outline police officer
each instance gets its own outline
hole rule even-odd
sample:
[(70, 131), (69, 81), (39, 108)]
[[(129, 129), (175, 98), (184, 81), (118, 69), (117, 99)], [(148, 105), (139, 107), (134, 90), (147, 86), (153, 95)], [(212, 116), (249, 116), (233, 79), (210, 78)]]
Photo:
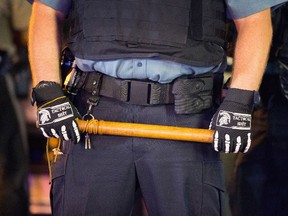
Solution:
[[(223, 177), (222, 164), (219, 158), (219, 152), (247, 152), (251, 142), (251, 118), (254, 94), (259, 87), (266, 62), (272, 35), (270, 7), (284, 0), (246, 1), (185, 1), (120, 1), (34, 0), (31, 20), (29, 41), (30, 63), (33, 75), (33, 101), (37, 103), (39, 127), (45, 136), (61, 138), (65, 141), (59, 150), (56, 162), (52, 162), (52, 210), (54, 215), (130, 215), (133, 207), (135, 189), (141, 189), (149, 215), (220, 215), (223, 208)], [(86, 135), (82, 138), (75, 119), (88, 117), (110, 121), (115, 121), (170, 125), (201, 128), (215, 129), (212, 146), (196, 143), (127, 137)], [(73, 105), (62, 91), (59, 64), (61, 45), (61, 24), (68, 15), (70, 22), (70, 35), (67, 43), (75, 58), (77, 72), (72, 77), (74, 90)], [(221, 80), (225, 64), (225, 14), (234, 19), (238, 32), (233, 75), (230, 86), (225, 99), (217, 110), (222, 84)], [(250, 63), (248, 68), (246, 62)]]

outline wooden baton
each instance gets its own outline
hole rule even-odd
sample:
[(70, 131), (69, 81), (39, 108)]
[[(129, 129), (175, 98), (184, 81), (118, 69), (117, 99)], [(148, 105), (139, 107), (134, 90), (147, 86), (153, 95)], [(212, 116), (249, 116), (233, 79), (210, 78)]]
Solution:
[(163, 139), (173, 140), (190, 141), (196, 142), (207, 143), (211, 144), (213, 139), (213, 135), (214, 131), (213, 130), (193, 128), (189, 128), (173, 126), (169, 126), (146, 124), (131, 123), (121, 122), (115, 122), (99, 120), (94, 119), (90, 120), (81, 120), (77, 119), (77, 121), (80, 131), (84, 133), (84, 132), (92, 134), (107, 135), (112, 135), (127, 136), (148, 138)]

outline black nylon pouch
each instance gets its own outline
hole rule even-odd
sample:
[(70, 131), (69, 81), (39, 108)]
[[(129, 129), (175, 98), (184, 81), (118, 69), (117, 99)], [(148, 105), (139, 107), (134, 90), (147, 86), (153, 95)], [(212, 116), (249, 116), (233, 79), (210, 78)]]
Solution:
[(174, 100), (175, 106), (175, 112), (178, 114), (187, 114), (198, 113), (206, 109), (211, 107), (213, 103), (212, 97), (213, 87), (213, 73), (209, 73), (199, 76), (195, 76), (191, 78), (188, 76), (181, 77), (176, 80), (173, 85), (172, 92), (174, 94), (175, 102)]

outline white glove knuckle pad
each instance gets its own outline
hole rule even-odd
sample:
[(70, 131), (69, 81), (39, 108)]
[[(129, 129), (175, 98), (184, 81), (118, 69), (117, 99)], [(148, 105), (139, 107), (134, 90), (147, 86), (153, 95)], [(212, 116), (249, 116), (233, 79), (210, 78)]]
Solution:
[(215, 131), (213, 145), (214, 143), (214, 150), (218, 152), (219, 150), (219, 132), (217, 131)]
[(64, 139), (64, 140), (68, 141), (66, 140), (70, 140), (69, 139), (66, 127), (67, 126), (63, 125), (61, 127), (61, 132)]
[(80, 140), (80, 133), (76, 122), (74, 121), (73, 120), (72, 125), (73, 129), (76, 136), (77, 142), (81, 141)]
[(40, 129), (42, 132), (43, 136), (46, 136), (44, 137), (49, 138), (51, 136), (47, 136), (49, 135), (45, 132), (44, 128), (40, 127)]
[(244, 153), (246, 153), (249, 149), (251, 145), (251, 133), (248, 133), (247, 136), (247, 146), (245, 148)]
[(230, 148), (230, 138), (229, 134), (225, 134), (225, 153), (228, 153)]
[(234, 153), (238, 153), (240, 149), (242, 143), (241, 142), (241, 138), (239, 135), (236, 139), (236, 145)]
[(57, 133), (55, 129), (52, 128), (51, 131), (52, 135), (57, 138), (61, 138), (60, 137)]

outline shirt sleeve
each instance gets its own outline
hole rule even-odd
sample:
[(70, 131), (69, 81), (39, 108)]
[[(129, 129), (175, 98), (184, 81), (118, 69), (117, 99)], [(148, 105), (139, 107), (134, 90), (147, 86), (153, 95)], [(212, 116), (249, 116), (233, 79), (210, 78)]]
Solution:
[(228, 16), (232, 19), (236, 19), (243, 18), (258, 12), (274, 6), (281, 3), (287, 2), (287, 0), (225, 0), (227, 5), (227, 12)]
[[(52, 8), (61, 12), (66, 15), (68, 14), (71, 6), (71, 0), (40, 0), (38, 1)], [(32, 4), (33, 4), (34, 0), (26, 0), (29, 2)]]

